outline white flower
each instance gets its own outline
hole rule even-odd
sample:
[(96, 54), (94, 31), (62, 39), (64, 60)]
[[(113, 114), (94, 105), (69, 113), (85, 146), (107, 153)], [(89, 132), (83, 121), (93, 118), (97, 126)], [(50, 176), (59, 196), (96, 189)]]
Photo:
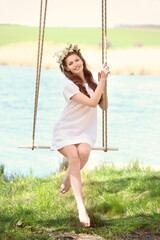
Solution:
[(61, 64), (60, 65), (60, 69), (63, 70), (63, 63), (62, 65), (63, 59), (69, 54), (67, 53), (74, 52), (79, 52), (77, 53), (81, 54), (80, 51), (80, 50), (77, 45), (73, 45), (72, 47), (72, 44), (68, 44), (68, 46), (61, 51), (58, 52), (53, 55), (53, 57), (56, 57), (57, 59), (57, 63)]

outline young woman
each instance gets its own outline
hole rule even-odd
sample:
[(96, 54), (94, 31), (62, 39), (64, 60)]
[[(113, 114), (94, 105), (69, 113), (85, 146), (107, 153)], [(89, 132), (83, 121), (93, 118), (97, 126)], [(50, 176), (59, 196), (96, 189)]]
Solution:
[(68, 159), (68, 170), (65, 178), (61, 186), (61, 193), (64, 194), (72, 187), (75, 198), (76, 199), (80, 222), (86, 227), (90, 227), (90, 219), (85, 208), (83, 200), (81, 177), (80, 170), (84, 167), (88, 160), (91, 149), (96, 141), (97, 121), (97, 108), (98, 103), (102, 109), (103, 103), (102, 95), (109, 72), (109, 68), (106, 62), (98, 74), (99, 83), (97, 85), (93, 78), (92, 73), (88, 69), (85, 61), (81, 54), (80, 50), (77, 45), (70, 45), (62, 51), (62, 53), (58, 54), (58, 63), (60, 64), (60, 68), (67, 78), (64, 88), (63, 94), (67, 104), (60, 119), (54, 127), (51, 150), (57, 150)]

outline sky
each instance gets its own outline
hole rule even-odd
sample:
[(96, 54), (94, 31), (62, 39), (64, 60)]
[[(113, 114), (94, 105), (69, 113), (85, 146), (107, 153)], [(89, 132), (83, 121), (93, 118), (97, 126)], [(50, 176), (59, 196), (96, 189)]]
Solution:
[[(78, 0), (80, 1), (72, 0), (48, 0), (47, 16), (46, 25), (51, 26), (80, 27), (101, 27), (101, 0)], [(121, 24), (130, 25), (153, 24), (160, 25), (160, 0), (107, 0), (107, 23), (108, 27), (114, 27)], [(17, 24), (33, 26), (38, 26), (39, 22), (39, 16), (40, 0), (0, 0), (0, 24)]]

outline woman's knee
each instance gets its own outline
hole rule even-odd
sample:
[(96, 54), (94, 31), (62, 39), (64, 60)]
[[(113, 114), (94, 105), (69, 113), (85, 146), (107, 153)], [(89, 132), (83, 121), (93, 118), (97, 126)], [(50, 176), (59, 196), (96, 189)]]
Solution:
[(59, 152), (65, 156), (68, 160), (70, 162), (77, 162), (79, 161), (79, 157), (77, 149), (78, 148), (74, 145), (69, 145), (67, 146), (66, 146), (59, 150)]
[(83, 144), (79, 144), (78, 148), (78, 152), (80, 159), (88, 159), (89, 155), (90, 155), (91, 147), (90, 148), (89, 144), (87, 144), (81, 143)]
[(69, 155), (68, 156), (68, 161), (71, 163), (79, 163), (80, 161), (80, 159), (77, 151), (74, 152), (73, 152)]

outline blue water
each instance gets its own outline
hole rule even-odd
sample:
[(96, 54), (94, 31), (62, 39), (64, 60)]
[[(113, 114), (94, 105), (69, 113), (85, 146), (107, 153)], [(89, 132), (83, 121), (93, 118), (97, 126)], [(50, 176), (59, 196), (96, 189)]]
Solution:
[[(92, 151), (89, 161), (102, 161), (125, 163), (137, 159), (145, 164), (159, 164), (160, 148), (160, 77), (146, 76), (121, 76), (111, 75), (108, 80), (108, 96), (109, 100), (108, 117), (108, 147), (114, 147), (119, 148), (118, 152), (109, 151), (105, 153), (101, 151)], [(34, 150), (17, 148), (21, 145), (31, 145), (32, 141), (32, 133), (36, 69), (31, 67), (18, 67), (0, 66), (0, 95), (1, 99), (0, 106), (0, 164), (5, 164), (5, 174), (10, 175), (15, 173), (18, 174), (28, 175), (31, 169), (34, 176), (42, 177), (56, 171), (59, 167), (62, 157), (57, 151), (43, 150)], [(65, 104), (62, 93), (64, 78), (60, 72), (55, 70), (42, 70), (41, 79), (37, 120), (36, 128), (35, 145), (44, 145), (49, 146), (51, 142), (53, 126), (60, 116)], [(101, 109), (98, 112), (98, 136), (96, 146), (101, 144)]]

